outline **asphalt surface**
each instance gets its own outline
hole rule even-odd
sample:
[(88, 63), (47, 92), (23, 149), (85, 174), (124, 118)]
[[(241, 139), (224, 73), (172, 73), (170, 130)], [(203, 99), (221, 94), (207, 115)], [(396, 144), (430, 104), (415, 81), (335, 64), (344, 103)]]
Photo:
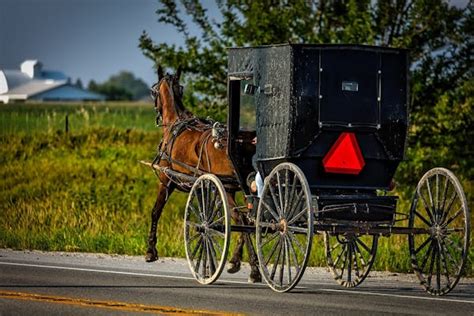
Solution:
[(27, 251), (15, 251), (0, 248), (0, 315), (121, 315), (153, 313), (162, 314), (221, 314), (234, 313), (252, 315), (386, 315), (474, 315), (474, 279), (462, 279), (454, 291), (443, 297), (433, 297), (425, 293), (417, 283), (414, 275), (374, 272), (357, 289), (346, 289), (335, 284), (330, 273), (323, 268), (308, 268), (298, 287), (289, 293), (281, 294), (274, 292), (264, 284), (247, 284), (248, 267), (244, 266), (238, 274), (230, 275), (224, 272), (217, 283), (209, 286), (201, 286), (191, 276), (185, 260), (166, 258), (154, 263), (145, 263), (143, 257), (115, 256), (91, 254)]

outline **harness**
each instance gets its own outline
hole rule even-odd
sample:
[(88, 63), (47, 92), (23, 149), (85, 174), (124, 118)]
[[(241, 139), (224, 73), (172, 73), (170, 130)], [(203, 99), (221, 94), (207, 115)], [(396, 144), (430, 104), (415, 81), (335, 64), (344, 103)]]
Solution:
[[(223, 148), (222, 144), (227, 136), (222, 125), (209, 119), (203, 119), (195, 117), (192, 117), (181, 120), (179, 120), (169, 127), (168, 136), (164, 135), (160, 142), (157, 149), (157, 153), (151, 165), (156, 175), (159, 171), (163, 174), (179, 188), (187, 192), (191, 188), (193, 181), (190, 179), (194, 179), (206, 173), (203, 169), (204, 164), (208, 171), (211, 169), (211, 164), (207, 149), (209, 141), (213, 142), (216, 148)], [(198, 154), (198, 161), (196, 166), (192, 166), (172, 158), (171, 154), (176, 140), (185, 130), (202, 132)], [(216, 175), (225, 183), (235, 183), (235, 177), (222, 175)], [(171, 167), (172, 163), (187, 170), (192, 176), (174, 171)], [(157, 169), (153, 166), (158, 166), (161, 161), (166, 161), (169, 165)]]

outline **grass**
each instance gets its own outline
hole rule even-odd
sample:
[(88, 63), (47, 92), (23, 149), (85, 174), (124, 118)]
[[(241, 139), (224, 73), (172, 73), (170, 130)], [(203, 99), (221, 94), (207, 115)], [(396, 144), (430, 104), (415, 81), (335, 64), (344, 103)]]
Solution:
[[(96, 252), (138, 255), (144, 255), (150, 220), (150, 211), (154, 201), (157, 184), (156, 177), (150, 169), (138, 163), (141, 159), (152, 160), (160, 137), (160, 131), (154, 125), (154, 114), (150, 105), (108, 104), (43, 105), (12, 105), (0, 107), (0, 225), (0, 247), (27, 249)], [(158, 249), (160, 256), (184, 256), (182, 221), (187, 194), (177, 193), (172, 195), (163, 213), (158, 229)], [(389, 238), (380, 238), (375, 270), (410, 271), (407, 236), (393, 236)], [(311, 265), (326, 265), (322, 236), (315, 236), (310, 261)], [(401, 192), (399, 210), (409, 210), (410, 193)], [(473, 275), (474, 252), (471, 247), (468, 272)], [(69, 119), (69, 133), (65, 132), (65, 114)], [(472, 192), (471, 182), (466, 181), (467, 192)]]

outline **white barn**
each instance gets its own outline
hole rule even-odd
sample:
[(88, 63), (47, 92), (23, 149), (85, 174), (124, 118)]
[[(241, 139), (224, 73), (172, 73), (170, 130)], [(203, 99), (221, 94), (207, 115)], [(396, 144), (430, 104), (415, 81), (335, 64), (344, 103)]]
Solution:
[(6, 103), (13, 102), (20, 102), (28, 100), (47, 101), (100, 101), (105, 100), (105, 96), (86, 90), (71, 84), (70, 79), (61, 72), (44, 70), (42, 68), (42, 63), (36, 60), (26, 60), (21, 65), (20, 70), (4, 70), (0, 69), (0, 102)]

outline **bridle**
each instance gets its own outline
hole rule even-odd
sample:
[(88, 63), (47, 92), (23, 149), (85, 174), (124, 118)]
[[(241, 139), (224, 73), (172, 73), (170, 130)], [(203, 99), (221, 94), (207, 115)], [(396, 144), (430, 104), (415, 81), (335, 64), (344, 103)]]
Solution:
[(167, 125), (163, 123), (163, 114), (162, 116), (163, 104), (161, 98), (160, 88), (162, 83), (165, 81), (168, 83), (168, 89), (172, 90), (169, 91), (172, 98), (173, 105), (175, 105), (175, 97), (182, 98), (183, 94), (183, 86), (178, 84), (176, 86), (176, 81), (174, 77), (168, 74), (167, 74), (156, 83), (150, 88), (150, 95), (154, 103), (155, 110), (157, 113), (155, 120), (156, 126), (161, 127)]

